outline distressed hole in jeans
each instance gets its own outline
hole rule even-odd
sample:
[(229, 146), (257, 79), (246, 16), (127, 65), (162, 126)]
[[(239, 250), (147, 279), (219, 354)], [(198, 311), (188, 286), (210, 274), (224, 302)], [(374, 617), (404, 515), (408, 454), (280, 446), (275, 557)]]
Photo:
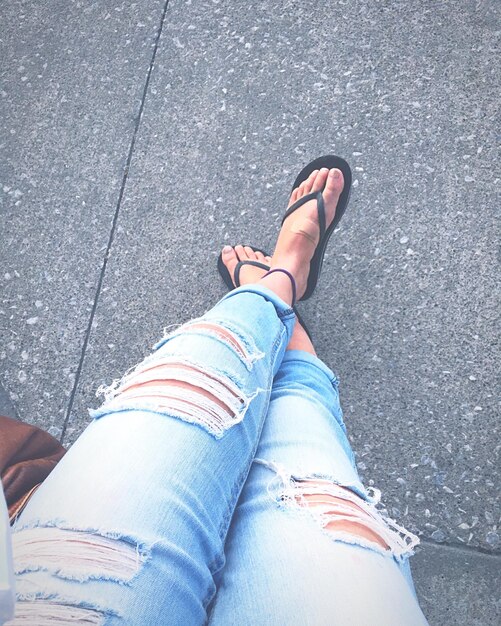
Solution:
[(179, 330), (182, 332), (196, 332), (201, 331), (201, 334), (210, 334), (215, 336), (223, 341), (227, 344), (244, 360), (250, 359), (251, 357), (242, 341), (237, 337), (235, 333), (225, 328), (218, 324), (203, 321), (194, 321), (185, 325)]
[(252, 337), (247, 334), (242, 335), (241, 331), (229, 323), (228, 320), (206, 320), (203, 318), (199, 318), (186, 323), (170, 332), (165, 331), (166, 333), (161, 341), (156, 344), (155, 349), (158, 350), (168, 342), (173, 339), (182, 335), (187, 335), (191, 334), (214, 337), (231, 348), (245, 365), (248, 370), (252, 369), (254, 362), (264, 357), (264, 353), (258, 349)]
[(398, 559), (413, 553), (413, 549), (419, 542), (417, 537), (400, 526), (392, 519), (383, 517), (374, 503), (367, 501), (350, 489), (330, 481), (312, 478), (301, 479), (291, 478), (282, 496), (282, 500), (286, 506), (303, 508), (316, 520), (324, 531), (334, 539), (363, 546), (381, 552), (390, 553)]
[(103, 614), (94, 610), (81, 608), (48, 600), (41, 599), (34, 601), (21, 601), (16, 604), (15, 616), (13, 620), (6, 622), (4, 626), (103, 626), (105, 622), (105, 618)]
[(177, 357), (169, 356), (143, 363), (132, 373), (126, 377), (114, 396), (105, 405), (106, 411), (130, 409), (150, 409), (161, 413), (177, 415), (182, 420), (199, 424), (218, 438), (231, 426), (241, 421), (252, 398), (247, 398), (233, 381), (226, 376)]
[(16, 574), (41, 570), (47, 571), (61, 578), (83, 582), (92, 579), (105, 579), (124, 583), (130, 580), (139, 570), (146, 556), (137, 546), (123, 541), (81, 531), (64, 530), (54, 527), (35, 527), (12, 533), (13, 549)]

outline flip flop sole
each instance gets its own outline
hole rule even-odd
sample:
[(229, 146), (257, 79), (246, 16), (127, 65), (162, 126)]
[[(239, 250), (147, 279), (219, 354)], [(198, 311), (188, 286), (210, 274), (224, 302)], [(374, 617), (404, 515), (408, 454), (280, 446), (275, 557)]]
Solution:
[(323, 238), (319, 243), (310, 264), (310, 271), (307, 286), (305, 293), (300, 300), (307, 300), (313, 293), (317, 283), (322, 268), (325, 250), (330, 237), (341, 219), (347, 207), (351, 191), (352, 181), (352, 173), (350, 167), (346, 161), (340, 157), (333, 155), (325, 155), (314, 160), (304, 167), (298, 175), (292, 188), (293, 192), (313, 171), (325, 168), (330, 169), (335, 168), (339, 169), (343, 173), (344, 181), (344, 187), (339, 198), (334, 219), (326, 231)]

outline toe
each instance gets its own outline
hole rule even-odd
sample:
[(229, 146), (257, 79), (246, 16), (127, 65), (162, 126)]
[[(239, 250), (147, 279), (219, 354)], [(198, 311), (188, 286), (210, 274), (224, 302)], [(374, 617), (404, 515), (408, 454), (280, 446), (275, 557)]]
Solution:
[(305, 194), (310, 193), (310, 192), (315, 181), (317, 176), (318, 176), (319, 172), (318, 170), (314, 170), (309, 176), (305, 182), (304, 180), (304, 192)]
[(306, 180), (301, 183), (298, 189), (297, 199), (298, 198), (299, 199), (305, 195), (306, 195), (307, 191), (306, 192), (307, 187), (307, 183), (308, 181)]
[(321, 190), (324, 188), (329, 172), (328, 168), (322, 168), (318, 173), (312, 185), (311, 190), (312, 192)]
[(337, 200), (342, 191), (344, 185), (344, 181), (342, 172), (338, 169), (333, 169), (329, 170), (325, 186), (324, 196), (326, 201), (330, 198)]
[(231, 246), (227, 245), (222, 250), (222, 260), (224, 264), (228, 270), (231, 276), (233, 276), (234, 270), (238, 261), (237, 255), (235, 251)]
[(249, 246), (244, 246), (244, 250), (246, 254), (248, 259), (252, 260), (256, 260), (256, 254), (253, 249)]
[(247, 259), (247, 255), (245, 251), (243, 246), (239, 244), (234, 247), (235, 252), (239, 261), (242, 261)]
[(264, 262), (265, 260), (265, 255), (260, 251), (256, 251), (256, 259), (260, 262)]

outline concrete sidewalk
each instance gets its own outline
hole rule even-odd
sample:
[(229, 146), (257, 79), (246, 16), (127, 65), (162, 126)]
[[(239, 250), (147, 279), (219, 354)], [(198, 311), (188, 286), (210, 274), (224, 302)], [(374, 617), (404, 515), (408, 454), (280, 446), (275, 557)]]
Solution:
[(363, 480), (382, 489), (388, 511), (425, 540), (414, 564), (418, 593), (431, 624), (499, 624), (499, 432), (495, 390), (499, 385), (496, 325), (499, 307), (495, 251), (499, 237), (496, 218), (496, 116), (499, 88), (496, 48), (499, 44), (499, 8), (495, 2), (466, 2), (303, 2), (268, 0), (249, 5), (227, 0), (204, 3), (148, 0), (87, 4), (57, 0), (40, 3), (13, 0), (2, 7), (0, 226), (1, 230), (0, 405), (71, 444), (88, 422), (87, 407), (96, 407), (95, 390), (139, 361), (168, 324), (180, 323), (208, 309), (224, 291), (215, 270), (215, 259), (223, 243), (249, 243), (271, 250), (295, 173), (313, 157), (334, 151), (351, 163), (355, 179), (350, 207), (330, 245), (317, 296), (302, 307), (322, 358), (339, 374), (345, 417)]

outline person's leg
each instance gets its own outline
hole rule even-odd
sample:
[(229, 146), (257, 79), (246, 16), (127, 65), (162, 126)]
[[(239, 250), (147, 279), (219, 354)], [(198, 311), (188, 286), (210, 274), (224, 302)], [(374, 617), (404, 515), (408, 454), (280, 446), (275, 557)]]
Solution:
[[(102, 408), (94, 413), (95, 419), (35, 494), (15, 525), (13, 540), (18, 602), (12, 624), (46, 626), (56, 623), (101, 625), (200, 624), (206, 620), (206, 608), (215, 591), (214, 576), (224, 563), (224, 541), (234, 508), (254, 455), (268, 405), (271, 383), (292, 333), (291, 278), (279, 271), (227, 295), (220, 303), (202, 317), (180, 327), (157, 345), (155, 351), (110, 391)], [(305, 236), (299, 232), (301, 216), (295, 218), (294, 229), (286, 221), (277, 241), (277, 263), (295, 277), (299, 295), (303, 294), (314, 244), (310, 238), (315, 226), (307, 213), (315, 208), (304, 204)], [(327, 194), (335, 207), (340, 188), (332, 184)]]
[[(218, 591), (210, 611), (210, 625), (295, 626), (369, 625), (380, 626), (425, 625), (426, 621), (415, 598), (408, 560), (418, 539), (392, 521), (384, 519), (376, 509), (377, 495), (370, 496), (359, 480), (342, 418), (337, 381), (333, 373), (318, 359), (305, 331), (297, 323), (284, 358), (274, 381), (269, 408), (255, 460), (245, 485), (229, 530), (225, 550), (227, 561), (217, 580)], [(247, 270), (247, 276), (260, 270)]]
[(223, 564), (223, 546), (228, 524), (254, 455), (268, 403), (272, 377), (282, 357), (294, 320), (292, 309), (266, 288), (255, 286), (233, 292), (202, 317), (182, 326), (159, 343), (158, 348), (119, 383), (90, 425), (34, 495), (14, 528), (13, 541), (18, 599), (15, 626), (28, 623), (43, 626), (55, 623), (98, 624), (202, 624), (206, 618), (205, 609), (214, 593), (213, 575)]

